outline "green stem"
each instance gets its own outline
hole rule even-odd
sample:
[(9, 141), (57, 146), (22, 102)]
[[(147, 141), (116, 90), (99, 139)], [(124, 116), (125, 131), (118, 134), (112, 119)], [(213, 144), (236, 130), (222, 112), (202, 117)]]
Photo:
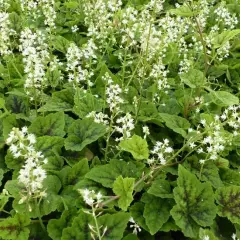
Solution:
[(98, 240), (101, 240), (102, 239), (100, 231), (98, 224), (97, 217), (96, 216), (94, 207), (92, 205), (92, 213), (94, 220), (95, 224), (98, 237)]
[(40, 200), (38, 204), (37, 199), (36, 197), (35, 199), (35, 203), (37, 211), (38, 219), (41, 227), (44, 232), (46, 232), (46, 230), (40, 215)]
[(109, 146), (109, 142), (110, 138), (113, 133), (112, 128), (114, 119), (116, 115), (114, 114), (114, 110), (111, 116), (109, 128), (109, 130), (106, 141), (106, 145), (104, 157), (104, 160), (106, 163), (107, 159), (108, 152)]
[(199, 176), (199, 180), (201, 181), (202, 173), (204, 165), (204, 163), (202, 164), (201, 165)]

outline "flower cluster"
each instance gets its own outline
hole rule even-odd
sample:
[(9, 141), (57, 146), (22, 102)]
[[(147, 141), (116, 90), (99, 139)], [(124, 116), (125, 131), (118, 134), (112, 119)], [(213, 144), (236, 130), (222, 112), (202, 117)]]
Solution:
[(173, 152), (174, 151), (172, 147), (169, 146), (169, 141), (168, 139), (164, 139), (163, 142), (157, 141), (154, 147), (151, 151), (151, 153), (153, 156), (152, 158), (148, 159), (148, 163), (151, 164), (159, 164), (165, 165), (170, 157), (172, 156)]
[(110, 42), (115, 42), (116, 40), (112, 33), (114, 28), (114, 23), (113, 18), (115, 13), (121, 8), (122, 2), (121, 0), (108, 0), (106, 1), (102, 0), (98, 0), (93, 2), (86, 0), (84, 0), (82, 4), (83, 4), (83, 8), (85, 16), (85, 24), (88, 28), (88, 36), (90, 36), (94, 39), (96, 39), (99, 44), (100, 50), (101, 51), (103, 47), (104, 47)]
[(31, 96), (31, 100), (39, 94), (41, 89), (43, 89), (47, 84), (46, 71), (47, 65), (50, 59), (50, 55), (49, 55), (46, 35), (42, 31), (38, 30), (35, 34), (30, 28), (25, 28), (21, 33), (20, 43), (19, 50), (22, 52), (24, 65), (24, 71), (26, 75), (25, 85), (26, 93)]
[(56, 12), (54, 8), (55, 2), (54, 0), (21, 0), (21, 5), (22, 11), (23, 11), (32, 18), (37, 19), (43, 15), (45, 19), (44, 22), (45, 25), (51, 27), (49, 28), (54, 28), (55, 26)]
[(96, 193), (94, 190), (84, 189), (80, 189), (78, 190), (79, 192), (82, 196), (85, 203), (91, 206), (96, 205), (97, 205), (102, 202), (103, 198), (103, 194), (102, 196), (101, 192)]
[(217, 59), (220, 61), (224, 60), (223, 59), (228, 57), (229, 55), (229, 53), (231, 46), (228, 40), (224, 45), (217, 49), (216, 54), (217, 52)]
[(10, 28), (10, 26), (9, 13), (0, 11), (0, 55), (7, 55), (11, 53), (12, 52), (10, 46), (11, 46), (11, 42), (10, 37), (15, 34), (15, 31)]
[(129, 112), (125, 116), (121, 117), (116, 120), (116, 124), (118, 124), (119, 125), (115, 126), (115, 131), (121, 133), (122, 135), (122, 137), (116, 139), (116, 141), (121, 141), (119, 140), (130, 138), (132, 134), (131, 132), (134, 128), (134, 120)]
[(240, 106), (236, 105), (237, 106), (231, 106), (224, 110), (221, 115), (215, 115), (214, 119), (211, 121), (204, 119), (204, 118), (200, 120), (200, 124), (197, 126), (197, 130), (189, 129), (190, 134), (194, 133), (194, 134), (199, 136), (198, 141), (190, 141), (189, 146), (192, 149), (196, 149), (197, 153), (201, 154), (202, 158), (200, 161), (202, 164), (209, 160), (217, 160), (223, 153), (227, 146), (232, 145), (233, 138), (239, 134), (240, 124), (240, 116), (239, 114)]
[(108, 115), (105, 114), (101, 112), (97, 113), (94, 111), (90, 112), (86, 117), (93, 118), (96, 123), (102, 123), (107, 126), (108, 126), (109, 122), (109, 118)]
[(3, 10), (7, 10), (10, 6), (9, 0), (0, 0), (0, 9)]
[(107, 81), (106, 94), (106, 101), (109, 105), (111, 113), (112, 112), (118, 112), (120, 109), (120, 104), (122, 104), (124, 102), (120, 95), (122, 92), (122, 90), (118, 84), (113, 84), (113, 80), (111, 78), (107, 72), (103, 78), (103, 80)]
[(81, 49), (79, 48), (73, 43), (69, 46), (67, 52), (66, 56), (67, 60), (67, 66), (66, 70), (68, 71), (68, 78), (69, 82), (73, 82), (73, 85), (76, 87), (80, 82), (85, 83), (87, 83), (90, 87), (94, 84), (91, 82), (91, 78), (94, 74), (92, 70), (92, 64), (96, 63), (96, 57), (97, 59), (96, 52), (97, 48), (95, 44), (91, 38), (85, 45), (83, 45)]
[(22, 197), (19, 203), (22, 203), (31, 197), (44, 197), (46, 194), (44, 189), (43, 191), (43, 182), (46, 177), (46, 172), (43, 168), (43, 164), (47, 164), (47, 159), (43, 156), (41, 152), (37, 151), (34, 147), (35, 142), (36, 144), (36, 139), (34, 134), (28, 133), (27, 127), (23, 127), (22, 130), (17, 128), (13, 128), (8, 137), (6, 143), (11, 146), (9, 149), (15, 159), (20, 157), (25, 159), (25, 163), (19, 173), (18, 180), (20, 184), (23, 184), (26, 190), (26, 194)]
[(235, 14), (231, 15), (231, 14), (227, 8), (226, 7), (226, 3), (223, 1), (222, 1), (219, 6), (219, 7), (214, 10), (214, 13), (217, 15), (216, 22), (221, 23), (223, 24), (226, 29), (234, 29), (235, 27), (238, 23), (238, 19), (236, 15)]
[(165, 69), (165, 67), (162, 62), (162, 58), (159, 58), (157, 63), (153, 64), (152, 69), (150, 73), (150, 78), (156, 79), (157, 84), (158, 88), (159, 91), (163, 91), (167, 92), (167, 89), (171, 88), (168, 82), (167, 75), (169, 71)]

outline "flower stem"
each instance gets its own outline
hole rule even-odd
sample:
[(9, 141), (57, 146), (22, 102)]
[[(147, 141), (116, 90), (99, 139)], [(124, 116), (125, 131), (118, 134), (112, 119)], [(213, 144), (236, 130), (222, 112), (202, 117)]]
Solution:
[(99, 227), (97, 219), (95, 212), (95, 210), (93, 206), (92, 207), (92, 213), (94, 220), (96, 229), (97, 237), (98, 235), (98, 240), (101, 240), (102, 238)]
[(46, 229), (41, 218), (40, 213), (40, 200), (38, 204), (37, 199), (36, 197), (35, 199), (35, 203), (37, 211), (38, 218), (40, 225), (44, 232), (46, 232)]

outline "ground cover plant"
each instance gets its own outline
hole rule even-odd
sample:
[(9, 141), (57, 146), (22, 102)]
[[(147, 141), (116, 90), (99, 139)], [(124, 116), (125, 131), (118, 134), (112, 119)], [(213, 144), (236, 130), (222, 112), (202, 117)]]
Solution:
[(239, 100), (240, 80), (240, 5), (237, 0), (218, 1), (214, 0), (53, 0), (0, 0), (0, 216), (0, 239), (23, 240), (27, 239), (80, 240), (142, 240), (179, 240), (183, 239), (206, 240), (236, 240), (240, 238), (240, 106)]

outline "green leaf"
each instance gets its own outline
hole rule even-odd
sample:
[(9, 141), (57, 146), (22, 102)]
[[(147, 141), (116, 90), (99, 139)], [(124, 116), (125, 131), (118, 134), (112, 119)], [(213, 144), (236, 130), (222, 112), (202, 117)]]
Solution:
[(73, 9), (78, 7), (79, 5), (79, 3), (74, 1), (69, 1), (71, 2), (65, 2), (64, 5), (65, 6), (68, 8), (69, 8)]
[(120, 176), (114, 181), (113, 188), (113, 192), (117, 195), (119, 196), (118, 205), (122, 210), (126, 211), (129, 206), (133, 200), (133, 196), (132, 196), (134, 188), (134, 184), (135, 180), (134, 178), (124, 178), (121, 176)]
[(210, 94), (210, 98), (211, 96), (212, 100), (216, 105), (224, 107), (222, 106), (230, 106), (232, 105), (239, 104), (239, 98), (232, 94), (228, 92), (222, 91), (213, 91)]
[[(211, 183), (214, 188), (217, 188), (222, 186), (223, 185), (219, 175), (217, 166), (214, 163), (210, 161), (205, 164), (204, 165), (202, 172), (201, 177), (202, 180), (207, 182), (208, 180)], [(200, 177), (200, 172), (198, 172), (197, 175), (198, 176)]]
[(136, 234), (132, 234), (134, 233), (130, 234), (129, 234), (122, 239), (124, 240), (139, 240), (139, 239)]
[(98, 222), (101, 227), (101, 224), (104, 228), (107, 227), (107, 230), (104, 236), (103, 236), (102, 240), (121, 240), (123, 237), (124, 230), (126, 229), (128, 221), (129, 221), (130, 217), (131, 216), (127, 213), (119, 212), (120, 213), (112, 214), (113, 215), (107, 214), (103, 215), (98, 218)]
[(234, 30), (229, 30), (221, 32), (221, 33), (214, 37), (213, 41), (212, 39), (212, 43), (214, 47), (215, 48), (219, 48), (223, 46), (226, 42), (232, 39), (237, 35), (240, 33), (240, 29), (236, 29)]
[(38, 109), (38, 112), (49, 112), (70, 111), (72, 110), (74, 103), (74, 98), (73, 100), (74, 93), (73, 89), (65, 89), (58, 92), (54, 92), (52, 96), (53, 97), (49, 99), (46, 104)]
[(163, 225), (160, 230), (160, 231), (165, 232), (175, 231), (179, 231), (180, 229), (176, 224), (174, 220), (172, 218), (168, 218), (170, 219), (165, 223)]
[(43, 135), (52, 136), (58, 136), (63, 137), (65, 134), (64, 128), (65, 126), (65, 119), (64, 114), (63, 112), (59, 112), (57, 113), (51, 113), (44, 117), (40, 116), (33, 120), (32, 123), (29, 128), (29, 131), (37, 135), (38, 136), (45, 136)]
[(109, 164), (104, 165), (100, 166), (97, 166), (90, 170), (85, 176), (85, 177), (94, 181), (100, 183), (105, 187), (110, 188), (112, 188), (114, 182), (118, 176), (122, 175), (123, 178), (128, 177), (135, 177), (139, 176), (137, 174), (138, 170), (134, 164), (130, 162), (127, 163), (123, 161), (115, 160), (111, 160)]
[(86, 118), (82, 120), (77, 120), (71, 124), (71, 125), (68, 130), (68, 136), (66, 140), (65, 141), (65, 148), (68, 150), (77, 151), (81, 151), (84, 147), (93, 142), (97, 140), (101, 137), (107, 132), (107, 127), (102, 124), (95, 123), (92, 119)]
[(10, 196), (8, 195), (6, 195), (2, 193), (1, 195), (0, 193), (0, 211), (4, 210), (5, 205), (8, 203)]
[(199, 235), (200, 239), (204, 239), (205, 237), (205, 240), (207, 235), (208, 239), (209, 240), (219, 240), (211, 230), (207, 229), (200, 228), (199, 233)]
[(130, 213), (134, 220), (140, 227), (146, 229), (144, 230), (149, 231), (148, 227), (147, 227), (145, 219), (143, 215), (144, 211), (144, 206), (145, 204), (141, 202), (136, 202), (135, 204), (130, 207)]
[(16, 114), (20, 113), (18, 114), (22, 113), (22, 114), (26, 113), (28, 106), (27, 108), (27, 104), (25, 98), (17, 96), (11, 95), (7, 97), (6, 102), (6, 108), (11, 112)]
[(76, 114), (80, 117), (83, 118), (88, 114), (93, 111), (100, 112), (102, 111), (103, 104), (103, 100), (97, 98), (91, 94), (89, 93), (84, 92), (84, 90), (82, 89), (77, 89), (74, 98), (74, 104), (75, 104), (73, 109)]
[(5, 156), (5, 162), (8, 168), (11, 169), (15, 169), (20, 170), (20, 169), (25, 161), (24, 158), (20, 157), (18, 158), (14, 158), (11, 152), (9, 151), (11, 150), (8, 150), (6, 155)]
[(176, 115), (180, 113), (181, 112), (181, 108), (180, 105), (176, 99), (172, 98), (170, 99), (165, 101), (165, 105), (163, 105), (161, 104), (158, 109), (160, 113), (165, 113), (173, 115), (175, 114)]
[[(192, 156), (187, 159), (188, 161), (184, 163), (184, 167), (185, 167), (190, 171), (198, 176), (199, 179), (200, 177), (200, 169), (201, 171), (201, 180), (203, 181), (210, 182), (214, 188), (217, 188), (222, 187), (223, 184), (219, 175), (219, 170), (215, 162), (211, 161), (207, 161), (203, 167), (199, 162), (199, 160), (197, 156)], [(201, 169), (202, 167), (202, 171)]]
[(167, 127), (180, 134), (184, 137), (186, 136), (186, 130), (190, 128), (190, 123), (185, 119), (181, 117), (174, 115), (172, 115), (164, 113), (159, 113), (160, 117), (162, 118), (165, 123)]
[(148, 159), (149, 155), (149, 151), (147, 141), (139, 136), (135, 135), (133, 135), (130, 139), (126, 139), (121, 141), (119, 145), (122, 150), (126, 151), (131, 153), (136, 160)]
[(240, 224), (240, 186), (228, 186), (230, 187), (225, 187), (221, 188), (216, 191), (216, 198), (218, 205), (219, 203), (218, 210), (218, 215), (223, 216), (221, 217), (226, 217), (233, 223)]
[(166, 180), (162, 179), (156, 179), (152, 184), (150, 188), (149, 188), (147, 192), (152, 195), (163, 198), (173, 198), (173, 194), (171, 192), (171, 187), (170, 183)]
[(186, 73), (184, 73), (180, 75), (181, 81), (190, 87), (190, 88), (194, 88), (203, 87), (205, 85), (206, 81), (204, 74), (200, 71), (196, 69), (191, 69)]
[(26, 214), (22, 215), (20, 214), (16, 214), (15, 216), (11, 218), (7, 218), (4, 220), (0, 222), (0, 237), (4, 239), (22, 240), (26, 240), (29, 239), (29, 235), (30, 231), (28, 228), (29, 223), (30, 225), (30, 220), (28, 216)]
[(76, 191), (74, 186), (73, 185), (69, 185), (64, 187), (60, 194), (60, 196), (62, 204), (59, 205), (57, 209), (59, 211), (67, 210), (71, 209), (77, 205), (77, 200), (81, 200), (79, 198), (79, 193)]
[(0, 98), (0, 109), (4, 109), (5, 107), (5, 99), (4, 98)]
[(53, 239), (61, 239), (63, 229), (67, 227), (71, 224), (72, 220), (72, 219), (76, 213), (75, 211), (75, 214), (73, 210), (70, 211), (64, 211), (59, 219), (52, 219), (48, 222), (47, 229), (49, 236)]
[(68, 46), (70, 45), (70, 42), (65, 38), (59, 35), (58, 35), (54, 38), (53, 43), (53, 47), (57, 50), (63, 53), (67, 53)]
[(7, 116), (7, 117), (3, 119), (3, 134), (5, 141), (8, 137), (9, 132), (10, 133), (13, 127), (18, 127), (18, 123), (14, 114), (11, 114), (13, 115)]
[(64, 163), (63, 159), (59, 156), (50, 156), (52, 157), (48, 157), (47, 160), (47, 164), (45, 164), (45, 169), (48, 170), (61, 170), (63, 167)]
[(4, 187), (9, 193), (15, 197), (15, 198), (19, 196), (19, 192), (23, 189), (22, 186), (19, 186), (18, 181), (19, 180), (8, 180), (5, 185)]
[(181, 5), (183, 6), (174, 9), (170, 9), (170, 11), (169, 12), (175, 15), (185, 17), (191, 17), (198, 14), (197, 13), (196, 11), (192, 11), (189, 6), (185, 5)]
[(4, 170), (2, 169), (0, 169), (0, 185), (1, 187), (3, 177), (4, 175)]
[(68, 228), (63, 229), (61, 240), (78, 240), (82, 239), (87, 240), (92, 240), (91, 233), (89, 226), (90, 225), (94, 226), (94, 221), (92, 215), (86, 213), (81, 210), (80, 211), (77, 217), (74, 218), (73, 222), (71, 227), (66, 227)]
[(141, 200), (145, 203), (143, 216), (144, 216), (146, 223), (147, 227), (148, 227), (151, 234), (152, 235), (153, 235), (159, 231), (163, 225), (163, 224), (167, 222), (170, 216), (170, 211), (172, 207), (172, 200), (164, 199), (159, 198), (149, 194), (145, 193), (142, 198)]
[(238, 170), (235, 170), (226, 168), (222, 168), (218, 171), (220, 172), (220, 176), (222, 180), (225, 183), (223, 184), (230, 185), (235, 185), (240, 186), (240, 174)]
[(214, 194), (210, 184), (208, 183), (201, 183), (195, 175), (186, 170), (183, 166), (179, 165), (178, 174), (177, 186), (174, 190), (174, 196), (176, 204), (171, 211), (171, 214), (174, 219), (176, 223), (182, 230), (185, 236), (194, 238), (198, 235), (199, 227), (200, 226), (206, 227), (212, 225), (214, 217), (215, 219), (217, 209), (214, 203)]
[(85, 174), (89, 171), (88, 160), (86, 159), (82, 159), (77, 163), (72, 166), (72, 168), (70, 167), (64, 168), (69, 170), (66, 171), (66, 174), (63, 174), (62, 182), (64, 186), (69, 185), (75, 185), (79, 180), (83, 178)]
[(62, 137), (54, 136), (42, 136), (44, 137), (39, 137), (37, 138), (36, 149), (42, 152), (42, 153), (45, 157), (54, 156), (56, 152), (59, 153), (64, 144), (64, 140)]

